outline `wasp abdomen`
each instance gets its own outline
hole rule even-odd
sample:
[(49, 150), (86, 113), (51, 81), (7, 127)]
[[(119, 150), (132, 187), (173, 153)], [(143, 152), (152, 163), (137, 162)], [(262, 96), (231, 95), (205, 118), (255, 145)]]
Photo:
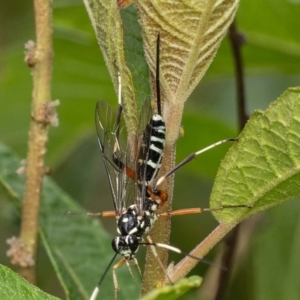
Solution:
[(166, 129), (164, 120), (162, 116), (158, 114), (152, 115), (152, 117), (143, 134), (142, 143), (137, 163), (137, 170), (138, 182), (139, 186), (145, 185), (147, 186), (155, 179), (160, 168), (164, 150)]

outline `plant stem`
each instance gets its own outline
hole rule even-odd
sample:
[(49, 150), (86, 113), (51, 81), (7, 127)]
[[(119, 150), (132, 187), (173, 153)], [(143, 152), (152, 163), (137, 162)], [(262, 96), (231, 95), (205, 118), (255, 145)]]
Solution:
[[(236, 88), (238, 109), (239, 129), (242, 130), (246, 123), (248, 119), (246, 112), (245, 95), (244, 72), (242, 59), (241, 48), (245, 41), (244, 36), (238, 32), (235, 21), (231, 25), (229, 29), (229, 37), (231, 44), (233, 55), (235, 68)], [(218, 281), (218, 285), (217, 290), (215, 296), (215, 300), (220, 300), (225, 298), (231, 273), (232, 272), (236, 250), (239, 239), (240, 224), (239, 223), (225, 239), (225, 247), (222, 256), (221, 261), (221, 265), (225, 267), (227, 271), (220, 271)]]
[[(165, 282), (165, 274), (161, 267), (158, 263), (151, 250), (149, 246), (147, 250), (145, 269), (143, 277), (142, 295), (144, 295), (156, 288), (157, 284)], [(152, 241), (158, 241), (162, 243), (169, 244), (171, 227), (171, 220), (167, 217), (159, 218), (155, 223), (150, 233)], [(164, 163), (161, 169), (160, 173), (164, 174), (174, 166), (174, 161), (175, 151), (174, 146), (170, 146), (166, 145), (164, 152)], [(174, 181), (174, 176), (170, 176), (162, 185), (162, 189), (168, 192), (169, 198), (167, 202), (162, 208), (161, 212), (171, 210), (172, 196), (173, 187)], [(168, 250), (161, 248), (156, 247), (156, 250), (161, 261), (164, 266), (167, 267), (168, 259)]]
[[(189, 254), (199, 258), (203, 258), (218, 242), (222, 240), (222, 238), (234, 227), (229, 224), (220, 224), (216, 229), (212, 231), (210, 235), (206, 237), (203, 241), (192, 250)], [(200, 261), (187, 256), (180, 261), (177, 265), (175, 265), (170, 276), (172, 282), (176, 282), (186, 276)]]
[(249, 117), (246, 112), (246, 103), (245, 88), (244, 69), (241, 48), (245, 42), (245, 37), (238, 31), (235, 20), (231, 25), (229, 29), (229, 36), (231, 44), (233, 54), (235, 69), (236, 91), (237, 95), (238, 115), (239, 123), (239, 127), (240, 131), (243, 129)]
[[(35, 19), (36, 31), (36, 45), (32, 42), (27, 44), (28, 51), (26, 57), (27, 64), (32, 67), (33, 81), (33, 91), (32, 96), (31, 119), (29, 133), (28, 150), (25, 173), (25, 186), (23, 204), (21, 231), (20, 237), (23, 242), (25, 247), (24, 251), (32, 258), (35, 265), (36, 261), (38, 242), (38, 223), (41, 193), (44, 170), (44, 156), (46, 152), (46, 145), (48, 137), (49, 117), (51, 94), (52, 59), (53, 55), (52, 46), (52, 13), (50, 0), (34, 0)], [(36, 283), (36, 269), (34, 265), (23, 265), (18, 272), (31, 283)]]

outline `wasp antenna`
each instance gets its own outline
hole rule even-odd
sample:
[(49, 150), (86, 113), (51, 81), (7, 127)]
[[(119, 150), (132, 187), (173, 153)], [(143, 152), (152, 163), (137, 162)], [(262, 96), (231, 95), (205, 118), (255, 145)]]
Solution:
[(100, 289), (99, 289), (98, 285), (94, 290), (89, 300), (95, 300), (98, 294)]
[(109, 264), (103, 274), (94, 290), (89, 300), (96, 300), (96, 298), (100, 290), (100, 287), (107, 273), (114, 261), (118, 253), (115, 253)]
[(84, 212), (77, 212), (69, 211), (65, 211), (63, 215), (62, 214), (61, 222), (63, 221), (66, 216), (66, 215), (75, 216), (79, 216), (86, 215), (86, 213)]
[(160, 72), (159, 68), (160, 64), (160, 34), (159, 32), (157, 37), (156, 52), (156, 86), (157, 104), (157, 112), (160, 116), (161, 114), (161, 105), (160, 88)]

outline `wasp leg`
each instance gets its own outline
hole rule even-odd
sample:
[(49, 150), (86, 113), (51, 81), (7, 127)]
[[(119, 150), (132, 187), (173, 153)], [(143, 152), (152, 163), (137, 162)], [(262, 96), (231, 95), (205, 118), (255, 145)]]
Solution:
[(232, 138), (228, 139), (222, 140), (204, 148), (198, 151), (193, 153), (188, 156), (182, 161), (178, 164), (172, 169), (158, 179), (154, 188), (153, 187), (153, 191), (154, 191), (158, 190), (158, 186), (168, 177), (180, 168), (189, 162), (194, 159), (199, 155), (215, 147), (225, 143), (228, 142), (239, 141), (235, 138)]
[(199, 214), (203, 212), (211, 211), (215, 211), (219, 210), (237, 208), (251, 208), (254, 206), (250, 205), (246, 205), (240, 204), (242, 205), (226, 205), (214, 208), (192, 208), (180, 209), (172, 211), (159, 214), (156, 215), (159, 217), (175, 216), (188, 215), (195, 214)]
[(124, 258), (122, 258), (119, 262), (114, 265), (112, 271), (113, 276), (113, 280), (115, 292), (114, 297), (115, 295), (115, 299), (117, 299), (117, 293), (120, 288), (119, 287), (117, 278), (116, 274), (116, 270), (125, 263), (128, 261)]

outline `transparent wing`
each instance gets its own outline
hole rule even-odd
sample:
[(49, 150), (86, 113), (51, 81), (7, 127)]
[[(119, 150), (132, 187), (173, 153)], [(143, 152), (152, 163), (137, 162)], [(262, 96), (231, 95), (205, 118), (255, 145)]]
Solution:
[[(145, 132), (153, 113), (151, 106), (150, 100), (145, 101), (140, 115), (139, 122), (138, 131), (130, 148), (128, 144), (124, 121), (121, 115), (121, 110), (117, 112), (113, 109), (105, 102), (101, 100), (97, 103), (95, 114), (95, 119), (99, 144), (104, 164), (107, 174), (109, 182), (115, 210), (119, 214), (123, 208), (126, 208), (134, 202), (138, 207), (141, 214), (143, 213), (144, 205), (144, 200), (147, 196), (146, 173), (137, 174), (137, 159), (148, 160), (149, 151), (144, 151), (150, 147), (145, 148), (141, 147), (141, 142), (144, 136)], [(138, 189), (137, 182), (128, 176), (128, 169), (132, 170), (135, 178), (139, 178), (142, 183)], [(149, 144), (150, 139), (145, 138)], [(147, 135), (151, 134), (151, 130)]]
[(104, 165), (107, 173), (115, 210), (118, 215), (121, 212), (122, 208), (126, 207), (126, 199), (131, 190), (130, 186), (134, 183), (126, 174), (127, 156), (127, 136), (123, 120), (121, 117), (121, 112), (119, 109), (118, 113), (114, 110), (104, 101), (101, 100), (97, 102), (95, 113), (95, 120), (99, 144)]

